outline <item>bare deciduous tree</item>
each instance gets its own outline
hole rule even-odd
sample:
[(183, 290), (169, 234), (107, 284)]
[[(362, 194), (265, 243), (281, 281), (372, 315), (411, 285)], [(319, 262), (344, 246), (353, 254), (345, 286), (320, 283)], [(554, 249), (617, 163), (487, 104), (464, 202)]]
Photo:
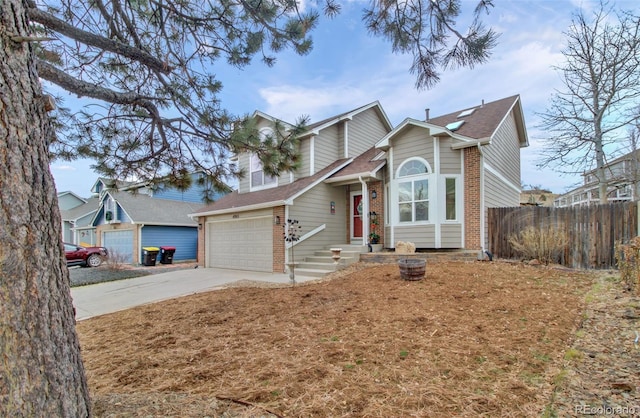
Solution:
[(589, 20), (582, 11), (575, 15), (571, 26), (567, 32), (567, 46), (563, 52), (566, 62), (557, 68), (563, 80), (563, 90), (555, 93), (548, 108), (541, 114), (542, 120), (541, 127), (548, 135), (540, 163), (541, 168), (549, 166), (563, 173), (575, 174), (585, 170), (595, 168), (598, 181), (600, 203), (607, 202), (607, 178), (605, 169), (608, 153), (614, 152), (621, 146), (620, 130), (638, 119), (638, 114), (630, 111), (640, 97), (640, 18), (627, 11), (612, 12), (604, 2)]

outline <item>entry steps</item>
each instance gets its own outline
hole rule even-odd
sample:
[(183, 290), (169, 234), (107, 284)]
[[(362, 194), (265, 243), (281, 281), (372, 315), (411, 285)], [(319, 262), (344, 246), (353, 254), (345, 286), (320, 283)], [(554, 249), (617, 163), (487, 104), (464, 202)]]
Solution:
[[(302, 261), (296, 262), (295, 273), (303, 276), (318, 277), (322, 277), (332, 272), (336, 271), (360, 260), (360, 254), (369, 252), (368, 246), (355, 244), (338, 244), (329, 246), (322, 250), (315, 251), (313, 256), (308, 256)], [(332, 255), (331, 248), (341, 248), (341, 257), (338, 264), (335, 264)], [(374, 245), (373, 251), (380, 251), (382, 245)]]

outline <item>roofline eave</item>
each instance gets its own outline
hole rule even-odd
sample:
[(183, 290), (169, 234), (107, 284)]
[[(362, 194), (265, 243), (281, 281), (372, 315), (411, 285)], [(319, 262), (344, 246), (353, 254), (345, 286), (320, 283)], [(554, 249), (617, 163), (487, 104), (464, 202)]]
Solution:
[(210, 216), (226, 214), (231, 213), (244, 212), (254, 210), (264, 209), (278, 206), (289, 205), (287, 200), (282, 200), (266, 202), (261, 203), (252, 205), (235, 207), (209, 211), (203, 212), (193, 213), (186, 215), (193, 219), (204, 216)]
[[(464, 139), (465, 142), (461, 143), (453, 144), (451, 145), (451, 149), (456, 150), (468, 148), (478, 146), (478, 145), (483, 146), (491, 144), (491, 140), (490, 136), (485, 138), (475, 139)], [(463, 140), (460, 136), (455, 139)]]
[(144, 221), (138, 221), (134, 222), (130, 222), (135, 225), (148, 226), (161, 226), (192, 227), (197, 227), (197, 224), (191, 223), (176, 223), (164, 222)]
[(379, 141), (375, 145), (376, 148), (385, 151), (391, 147), (390, 140), (402, 130), (406, 127), (410, 125), (428, 129), (431, 136), (437, 136), (443, 134), (450, 136), (455, 137), (454, 133), (440, 126), (432, 124), (431, 123), (410, 118), (406, 118), (406, 119)]

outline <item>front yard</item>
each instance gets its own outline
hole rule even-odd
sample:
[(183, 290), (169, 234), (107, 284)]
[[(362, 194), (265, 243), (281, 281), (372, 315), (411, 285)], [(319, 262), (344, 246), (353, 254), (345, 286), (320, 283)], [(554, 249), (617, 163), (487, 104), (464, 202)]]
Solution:
[[(96, 416), (219, 416), (226, 412), (233, 416), (443, 416), (575, 416), (577, 404), (585, 406), (601, 401), (603, 393), (590, 395), (589, 386), (603, 387), (611, 376), (610, 405), (639, 405), (637, 367), (639, 356), (627, 334), (637, 323), (631, 318), (618, 351), (626, 351), (625, 363), (602, 366), (604, 375), (591, 382), (579, 368), (603, 358), (589, 339), (595, 332), (581, 326), (590, 326), (595, 306), (605, 306), (618, 285), (616, 276), (504, 262), (449, 263), (427, 264), (427, 277), (421, 281), (401, 281), (397, 265), (357, 265), (318, 282), (288, 287), (252, 287), (251, 283), (111, 314), (77, 323)], [(640, 309), (636, 298), (629, 298), (620, 308), (635, 315)], [(610, 374), (619, 367), (632, 368), (622, 374)]]

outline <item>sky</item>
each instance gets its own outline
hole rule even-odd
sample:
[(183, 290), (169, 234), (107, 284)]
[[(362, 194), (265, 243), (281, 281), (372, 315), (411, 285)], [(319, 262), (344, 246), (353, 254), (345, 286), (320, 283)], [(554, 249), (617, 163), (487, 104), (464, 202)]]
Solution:
[[(538, 169), (537, 164), (546, 134), (537, 127), (540, 123), (539, 113), (545, 112), (554, 91), (563, 87), (555, 67), (563, 62), (562, 50), (566, 42), (565, 32), (569, 27), (572, 17), (581, 7), (588, 12), (599, 4), (592, 0), (494, 0), (494, 7), (489, 15), (484, 17), (485, 24), (501, 34), (488, 62), (474, 68), (442, 72), (440, 83), (428, 90), (416, 90), (414, 75), (410, 74), (411, 56), (391, 53), (391, 43), (369, 34), (361, 20), (362, 10), (368, 3), (360, 0), (344, 1), (341, 14), (333, 19), (323, 18), (312, 34), (314, 47), (310, 54), (301, 57), (290, 51), (278, 54), (276, 64), (270, 68), (258, 61), (242, 69), (219, 66), (213, 69), (224, 86), (221, 96), (222, 106), (236, 114), (250, 114), (258, 110), (285, 121), (294, 122), (303, 115), (310, 116), (311, 123), (379, 100), (394, 127), (408, 117), (424, 121), (426, 108), (430, 108), (430, 116), (434, 117), (518, 94), (521, 98), (530, 145), (521, 149), (521, 183), (526, 186), (541, 187), (555, 193), (563, 193), (582, 182), (581, 176), (564, 176), (549, 169)], [(70, 191), (87, 198), (98, 176), (90, 169), (91, 160), (57, 161), (50, 166), (58, 192)], [(610, 3), (625, 9), (638, 9), (637, 0), (618, 0)], [(462, 0), (463, 11), (468, 17), (477, 1)]]

